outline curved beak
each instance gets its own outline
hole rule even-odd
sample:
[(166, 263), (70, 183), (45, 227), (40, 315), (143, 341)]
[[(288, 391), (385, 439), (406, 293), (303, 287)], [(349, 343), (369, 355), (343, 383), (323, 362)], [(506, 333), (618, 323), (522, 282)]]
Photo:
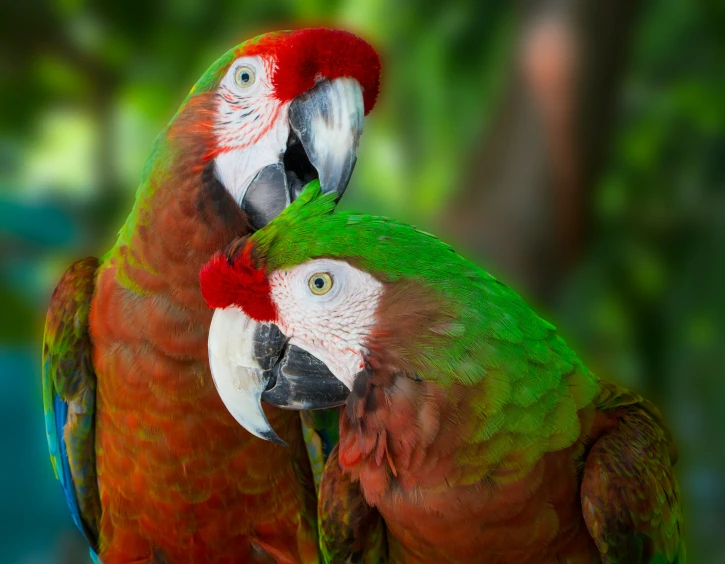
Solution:
[(260, 170), (250, 184), (242, 200), (242, 208), (247, 212), (254, 227), (258, 229), (267, 224), (295, 199), (311, 180), (319, 179), (323, 193), (335, 192), (340, 198), (348, 185), (356, 160), (356, 152), (363, 127), (364, 107), (361, 86), (355, 79), (345, 77), (332, 80), (321, 80), (314, 87), (291, 102), (288, 116), (290, 130), (286, 149), (279, 162), (267, 166)]
[(210, 327), (208, 346), (210, 367), (214, 383), (227, 409), (242, 426), (257, 437), (281, 444), (285, 444), (273, 430), (261, 405), (262, 400), (277, 407), (296, 410), (318, 409), (343, 405), (349, 392), (345, 385), (333, 375), (324, 363), (299, 347), (290, 344), (288, 339), (274, 323), (257, 323), (236, 307), (215, 310)]

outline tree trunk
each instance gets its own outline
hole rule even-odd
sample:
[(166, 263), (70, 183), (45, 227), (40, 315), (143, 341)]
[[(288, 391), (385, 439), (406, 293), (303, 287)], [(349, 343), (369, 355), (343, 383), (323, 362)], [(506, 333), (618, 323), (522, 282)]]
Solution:
[(548, 302), (555, 296), (564, 276), (579, 257), (587, 237), (589, 195), (597, 180), (606, 155), (617, 98), (633, 29), (638, 17), (640, 4), (639, 0), (541, 0), (522, 5), (520, 46), (511, 78), (500, 107), (478, 146), (472, 151), (468, 173), (445, 218), (446, 224), (462, 245), (492, 265), (493, 269), (525, 293), (539, 301)]

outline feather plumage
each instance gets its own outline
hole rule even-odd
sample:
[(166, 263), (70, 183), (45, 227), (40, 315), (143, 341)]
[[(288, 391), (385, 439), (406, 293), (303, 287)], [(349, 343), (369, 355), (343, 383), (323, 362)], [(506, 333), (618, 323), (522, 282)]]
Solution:
[(52, 297), (46, 321), (43, 350), (43, 398), (48, 444), (53, 466), (62, 487), (74, 521), (86, 537), (93, 549), (97, 548), (99, 523), (101, 510), (96, 479), (95, 454), (95, 404), (96, 376), (92, 366), (90, 338), (88, 332), (87, 322), (98, 259), (87, 258), (72, 265), (61, 279)]
[[(270, 408), (267, 415), (290, 449), (260, 441), (241, 428), (225, 410), (212, 382), (207, 355), (207, 336), (212, 313), (200, 294), (198, 272), (206, 260), (236, 237), (252, 232), (248, 218), (218, 177), (214, 159), (232, 148), (220, 142), (218, 129), (219, 85), (232, 63), (240, 56), (280, 55), (284, 60), (269, 59), (273, 88), (269, 96), (280, 104), (258, 124), (272, 122), (282, 109), (281, 103), (304, 93), (319, 76), (354, 76), (361, 83), (366, 111), (372, 109), (378, 89), (379, 63), (373, 48), (347, 32), (320, 29), (265, 34), (227, 51), (198, 81), (165, 130), (158, 136), (142, 176), (134, 205), (112, 249), (101, 258), (77, 262), (60, 281), (48, 314), (44, 355), (44, 402), (50, 454), (75, 520), (106, 564), (121, 562), (221, 563), (226, 562), (314, 562), (318, 561), (315, 487), (299, 414)], [(264, 131), (256, 129), (238, 143), (247, 146), (257, 141)]]
[[(352, 213), (333, 213), (333, 202), (313, 184), (277, 219), (251, 237), (256, 265), (271, 273), (320, 258), (343, 260), (373, 276), (385, 286), (377, 306), (375, 324), (366, 337), (366, 368), (358, 374), (340, 419), (339, 453), (329, 461), (323, 477), (319, 504), (325, 550), (331, 562), (341, 561), (341, 550), (360, 544), (347, 511), (360, 515), (359, 499), (341, 506), (340, 498), (349, 499), (350, 486), (358, 483), (364, 502), (376, 509), (385, 521), (390, 562), (485, 562), (506, 563), (685, 562), (677, 487), (672, 470), (672, 440), (658, 411), (641, 398), (595, 377), (558, 335), (554, 326), (538, 317), (516, 293), (430, 235), (392, 220)], [(323, 517), (329, 509), (337, 517)]]

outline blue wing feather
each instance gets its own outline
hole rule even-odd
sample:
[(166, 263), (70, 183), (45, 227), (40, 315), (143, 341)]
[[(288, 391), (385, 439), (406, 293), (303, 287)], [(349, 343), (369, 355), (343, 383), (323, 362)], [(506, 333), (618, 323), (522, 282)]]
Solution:
[(101, 511), (96, 478), (94, 444), (95, 376), (90, 359), (92, 350), (87, 323), (88, 314), (98, 260), (91, 257), (75, 263), (65, 274), (54, 292), (46, 320), (43, 356), (43, 398), (46, 431), (50, 458), (75, 524), (92, 547), (92, 558), (97, 561), (94, 550), (97, 546), (98, 526)]
[[(60, 470), (57, 474), (65, 495), (66, 500), (74, 522), (89, 543), (93, 545), (95, 541), (90, 538), (83, 523), (70, 468), (65, 442), (62, 439), (58, 441), (58, 457)], [(67, 421), (68, 408), (68, 404), (55, 394), (53, 405), (55, 414), (55, 433), (56, 437), (62, 437), (63, 430)]]

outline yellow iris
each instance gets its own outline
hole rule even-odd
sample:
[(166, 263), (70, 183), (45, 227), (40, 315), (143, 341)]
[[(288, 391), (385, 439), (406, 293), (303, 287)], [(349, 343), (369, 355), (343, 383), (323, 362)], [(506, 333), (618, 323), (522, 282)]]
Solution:
[(235, 76), (235, 80), (238, 86), (242, 88), (247, 88), (253, 85), (255, 81), (255, 74), (252, 68), (248, 66), (240, 66), (236, 71)]
[(333, 285), (332, 277), (326, 272), (314, 273), (309, 279), (308, 282), (309, 287), (313, 294), (318, 295), (323, 295), (329, 292)]

